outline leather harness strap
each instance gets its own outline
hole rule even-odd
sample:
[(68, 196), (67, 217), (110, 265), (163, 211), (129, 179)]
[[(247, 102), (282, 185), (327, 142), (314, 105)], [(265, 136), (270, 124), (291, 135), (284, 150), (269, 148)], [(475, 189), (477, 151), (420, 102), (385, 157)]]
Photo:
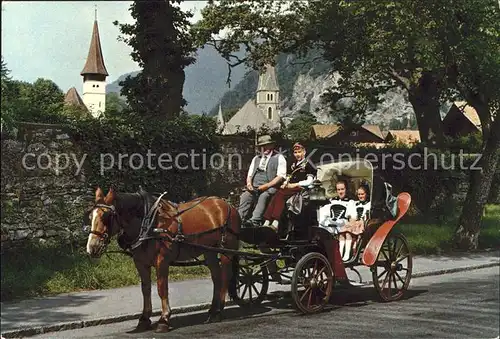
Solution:
[[(178, 224), (177, 232), (174, 233), (167, 229), (162, 229), (161, 232), (167, 234), (171, 241), (177, 242), (181, 242), (187, 239), (195, 239), (200, 237), (204, 235), (210, 234), (216, 232), (221, 228), (221, 235), (222, 239), (220, 243), (225, 244), (226, 231), (234, 235), (239, 236), (232, 229), (228, 227), (230, 221), (231, 209), (228, 204), (227, 211), (227, 216), (225, 221), (223, 225), (209, 230), (187, 235), (183, 233), (182, 226), (181, 214), (182, 214), (197, 206), (203, 202), (212, 197), (202, 197), (197, 203), (183, 210), (179, 211), (175, 214), (169, 217), (175, 218)], [(172, 202), (168, 201), (169, 205), (173, 205)]]
[[(166, 202), (177, 210), (175, 214), (169, 217), (175, 219), (178, 224), (177, 232), (174, 233), (167, 229), (161, 229), (161, 233), (166, 234), (169, 241), (176, 242), (182, 242), (188, 239), (195, 239), (205, 235), (213, 233), (221, 230), (221, 246), (224, 247), (226, 234), (228, 232), (236, 236), (240, 235), (233, 231), (229, 226), (231, 214), (231, 208), (229, 203), (227, 207), (227, 216), (223, 225), (209, 230), (187, 235), (183, 234), (181, 215), (197, 206), (209, 198), (217, 198), (215, 197), (206, 197), (198, 198), (199, 202), (181, 211), (178, 210), (178, 205), (170, 201)], [(161, 205), (162, 197), (168, 192), (164, 192), (153, 204), (150, 209), (147, 197), (141, 192), (140, 194), (144, 201), (144, 216), (141, 224), (141, 228), (138, 236), (133, 242), (126, 244), (124, 249), (125, 253), (130, 255), (126, 250), (133, 250), (142, 244), (146, 240), (154, 239), (158, 240), (158, 236), (150, 235), (155, 218)], [(110, 225), (106, 232), (90, 231), (90, 233), (95, 234), (108, 243), (110, 240), (110, 230), (113, 226), (113, 220), (119, 218), (114, 205), (96, 204), (91, 208), (94, 209), (98, 207), (108, 209), (111, 213)]]

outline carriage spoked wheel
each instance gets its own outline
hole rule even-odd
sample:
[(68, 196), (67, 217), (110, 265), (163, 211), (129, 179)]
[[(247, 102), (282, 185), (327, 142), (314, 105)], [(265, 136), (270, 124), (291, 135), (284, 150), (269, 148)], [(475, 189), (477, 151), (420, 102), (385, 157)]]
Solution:
[(228, 292), (229, 296), (241, 307), (249, 307), (259, 305), (266, 298), (269, 285), (269, 279), (268, 270), (265, 265), (261, 265), (245, 258), (235, 258), (233, 262), (233, 277)]
[(412, 270), (412, 258), (407, 239), (401, 234), (390, 234), (384, 242), (378, 256), (376, 263), (371, 267), (373, 283), (381, 299), (386, 302), (398, 300), (402, 298), (410, 283)]
[(334, 274), (330, 264), (327, 259), (323, 254), (316, 252), (312, 252), (303, 256), (298, 262), (295, 267), (292, 279), (292, 297), (296, 306), (301, 312), (309, 314), (322, 311), (325, 306), (329, 301), (332, 292), (334, 281)]
[[(363, 282), (362, 277), (360, 273), (357, 269), (353, 267), (349, 267), (349, 270), (353, 272), (355, 274), (349, 274), (347, 270), (346, 271), (347, 276), (350, 283), (354, 285), (359, 284), (357, 285), (361, 285)], [(354, 275), (356, 276), (353, 276)]]

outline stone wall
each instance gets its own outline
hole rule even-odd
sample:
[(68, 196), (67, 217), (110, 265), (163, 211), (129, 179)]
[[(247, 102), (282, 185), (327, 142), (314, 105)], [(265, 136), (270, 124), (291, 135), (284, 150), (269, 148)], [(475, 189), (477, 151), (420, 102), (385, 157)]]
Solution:
[[(81, 213), (94, 193), (86, 184), (84, 173), (76, 173), (76, 166), (70, 165), (64, 170), (57, 170), (57, 166), (64, 167), (64, 159), (55, 155), (66, 153), (78, 156), (78, 152), (70, 137), (63, 128), (52, 125), (36, 124), (24, 124), (19, 128), (16, 138), (2, 139), (1, 188), (1, 206), (2, 210), (1, 229), (1, 236), (2, 248), (10, 246), (20, 241), (31, 239), (56, 240), (73, 238), (78, 235), (80, 228), (76, 220), (81, 220)], [(39, 158), (39, 165), (35, 162)]]
[[(83, 236), (81, 231), (83, 211), (93, 203), (95, 189), (94, 180), (86, 177), (86, 165), (80, 170), (73, 159), (82, 160), (82, 152), (63, 126), (43, 124), (21, 124), (16, 136), (8, 138), (2, 137), (1, 200), (1, 237), (2, 249), (9, 248), (28, 240), (43, 241), (69, 241)], [(209, 194), (229, 198), (236, 196), (230, 193), (235, 187), (239, 187), (244, 180), (248, 166), (254, 154), (253, 147), (253, 140), (240, 137), (224, 137), (220, 140), (222, 148), (222, 157), (215, 158), (214, 169), (209, 171)], [(68, 154), (70, 165), (66, 167), (66, 159), (62, 154)], [(36, 163), (37, 158), (41, 159), (38, 167)]]

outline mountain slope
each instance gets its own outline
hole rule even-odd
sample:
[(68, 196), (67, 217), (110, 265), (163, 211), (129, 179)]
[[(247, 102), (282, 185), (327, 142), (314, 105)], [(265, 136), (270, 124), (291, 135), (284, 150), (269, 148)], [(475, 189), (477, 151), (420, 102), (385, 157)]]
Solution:
[[(222, 96), (229, 88), (226, 82), (228, 71), (227, 62), (217, 53), (213, 47), (207, 45), (206, 47), (197, 51), (197, 59), (196, 63), (186, 68), (186, 77), (183, 94), (188, 103), (186, 110), (190, 113), (195, 114), (208, 113), (212, 107), (217, 104), (219, 100)], [(122, 75), (115, 81), (107, 85), (106, 92), (120, 93), (121, 86), (119, 86), (119, 82), (124, 80), (128, 75), (135, 76), (139, 72), (130, 72)], [(232, 69), (231, 76), (231, 87), (233, 88), (243, 77), (245, 73), (245, 67), (241, 65)]]
[[(301, 59), (293, 55), (280, 55), (277, 60), (276, 71), (280, 89), (281, 105), (281, 115), (285, 123), (289, 122), (298, 111), (302, 110), (311, 112), (320, 123), (330, 123), (335, 121), (322, 104), (321, 95), (338, 81), (339, 77), (338, 73), (332, 71), (330, 64), (324, 61), (318, 61), (319, 52), (316, 51)], [(399, 89), (394, 89), (389, 91), (383, 96), (384, 102), (368, 113), (366, 119), (367, 123), (388, 125), (392, 119), (400, 120), (413, 114), (413, 110), (404, 91)], [(258, 79), (257, 71), (251, 71), (245, 75), (239, 84), (232, 90), (225, 93), (221, 99), (223, 110), (231, 110), (241, 107), (248, 100), (255, 97)], [(218, 102), (210, 111), (211, 116), (218, 112)]]

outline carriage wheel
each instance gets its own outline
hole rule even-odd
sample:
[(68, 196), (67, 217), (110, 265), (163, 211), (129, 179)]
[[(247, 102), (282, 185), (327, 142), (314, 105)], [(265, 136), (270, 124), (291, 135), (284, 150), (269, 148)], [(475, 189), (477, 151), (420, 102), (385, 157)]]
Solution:
[(387, 302), (401, 299), (408, 287), (411, 279), (412, 267), (412, 257), (407, 240), (402, 234), (392, 234), (387, 237), (383, 244), (378, 256), (376, 263), (371, 267), (373, 283), (378, 293), (382, 300)]
[(346, 273), (348, 277), (349, 282), (352, 284), (362, 284), (363, 282), (362, 277), (360, 273), (357, 269), (353, 267), (349, 267), (349, 269), (355, 273), (356, 277), (355, 279), (351, 276), (348, 274), (346, 269)]
[(313, 313), (320, 312), (328, 302), (332, 292), (334, 280), (334, 274), (329, 262), (325, 256), (317, 252), (312, 252), (303, 256), (298, 262), (294, 270), (292, 281), (292, 297), (297, 308), (304, 313)]
[(268, 270), (266, 266), (261, 266), (243, 258), (238, 260), (235, 256), (233, 263), (233, 278), (230, 285), (229, 291), (229, 295), (240, 307), (249, 307), (259, 305), (266, 297), (269, 285), (269, 281)]

